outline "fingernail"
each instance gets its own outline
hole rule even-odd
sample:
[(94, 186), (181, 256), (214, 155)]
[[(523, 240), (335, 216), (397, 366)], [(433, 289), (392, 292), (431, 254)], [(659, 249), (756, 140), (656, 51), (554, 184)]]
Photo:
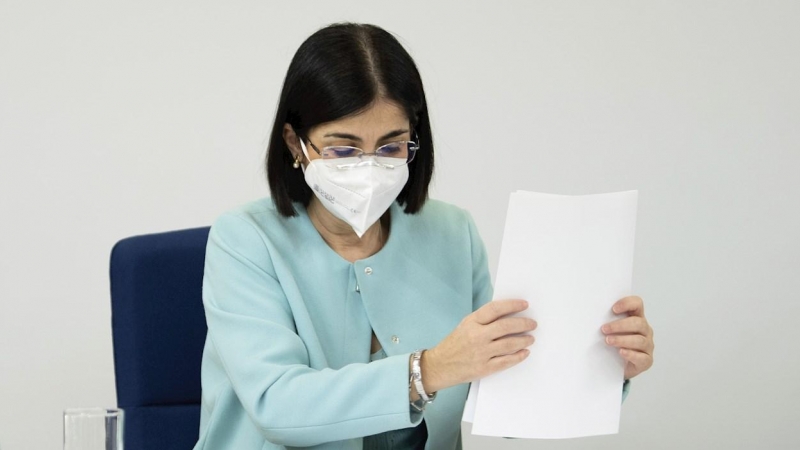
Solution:
[(602, 326), (602, 331), (606, 333), (608, 333), (610, 331), (610, 327), (606, 325)]
[(614, 338), (610, 336), (606, 338), (607, 345), (608, 344), (613, 344), (614, 342)]

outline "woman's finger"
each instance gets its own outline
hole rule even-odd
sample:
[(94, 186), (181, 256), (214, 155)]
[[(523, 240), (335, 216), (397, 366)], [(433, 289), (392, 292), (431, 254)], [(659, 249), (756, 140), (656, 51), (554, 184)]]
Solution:
[(493, 357), (512, 354), (533, 344), (535, 340), (533, 336), (525, 334), (526, 335), (511, 336), (496, 340), (489, 347), (489, 352)]
[(488, 370), (487, 373), (494, 373), (501, 370), (504, 370), (517, 364), (525, 359), (530, 355), (530, 351), (527, 349), (522, 349), (514, 353), (507, 355), (495, 357), (490, 359), (486, 366)]
[(604, 334), (613, 334), (626, 333), (641, 334), (645, 336), (652, 336), (652, 330), (645, 318), (637, 316), (632, 316), (621, 319), (605, 324), (601, 329)]
[(619, 349), (619, 353), (623, 359), (635, 366), (639, 374), (640, 373), (648, 369), (652, 366), (653, 359), (652, 356), (645, 353), (633, 350), (627, 349)]
[(616, 314), (628, 313), (630, 315), (635, 316), (644, 317), (644, 307), (642, 297), (634, 296), (628, 296), (617, 301), (612, 307), (612, 311)]
[(491, 301), (474, 312), (474, 319), (480, 324), (485, 325), (493, 322), (499, 318), (504, 316), (522, 311), (528, 308), (528, 302), (524, 300), (496, 300)]
[(634, 350), (637, 351), (652, 355), (653, 345), (651, 340), (644, 336), (636, 334), (638, 335), (627, 335), (623, 336), (615, 335), (606, 337), (606, 343), (609, 345), (624, 349)]
[(487, 326), (490, 339), (494, 340), (509, 335), (523, 333), (531, 331), (537, 327), (537, 323), (532, 319), (524, 317), (505, 317), (497, 320), (488, 325)]

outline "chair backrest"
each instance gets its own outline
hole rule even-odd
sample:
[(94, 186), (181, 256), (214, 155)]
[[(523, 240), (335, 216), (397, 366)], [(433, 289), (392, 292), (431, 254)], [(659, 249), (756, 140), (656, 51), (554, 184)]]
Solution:
[(201, 391), (200, 372), (203, 348), (207, 330), (202, 302), (202, 285), (205, 251), (209, 228), (206, 227), (126, 238), (118, 242), (112, 250), (110, 268), (113, 344), (118, 406), (125, 410), (125, 450), (155, 449), (162, 450), (191, 450), (198, 439)]

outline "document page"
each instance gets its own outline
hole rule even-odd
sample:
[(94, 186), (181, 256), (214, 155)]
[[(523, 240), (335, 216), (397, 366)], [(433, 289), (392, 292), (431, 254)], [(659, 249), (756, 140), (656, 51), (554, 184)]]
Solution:
[(472, 434), (524, 438), (558, 439), (618, 433), (625, 362), (615, 348), (606, 344), (600, 328), (604, 324), (623, 317), (613, 314), (611, 308), (616, 301), (631, 294), (633, 256), (638, 190), (614, 193), (575, 196), (516, 191), (510, 197), (493, 299), (518, 298), (528, 300), (530, 307), (519, 315), (535, 319), (539, 325), (532, 333), (536, 338), (529, 357), (517, 366), (473, 382), (465, 409), (464, 420), (473, 422)]

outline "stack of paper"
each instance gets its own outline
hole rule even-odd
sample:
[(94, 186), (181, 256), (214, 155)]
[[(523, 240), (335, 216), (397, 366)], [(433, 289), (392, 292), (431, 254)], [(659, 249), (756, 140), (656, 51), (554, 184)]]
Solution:
[(530, 356), (520, 364), (472, 383), (463, 419), (473, 423), (472, 434), (524, 438), (567, 438), (618, 433), (624, 363), (616, 348), (606, 344), (600, 328), (604, 324), (620, 318), (612, 313), (611, 308), (616, 301), (631, 294), (631, 286), (637, 199), (638, 191), (578, 196), (557, 195), (518, 191), (510, 199), (495, 286), (494, 299), (520, 298), (529, 301), (529, 309), (518, 315), (534, 318), (538, 323)]

